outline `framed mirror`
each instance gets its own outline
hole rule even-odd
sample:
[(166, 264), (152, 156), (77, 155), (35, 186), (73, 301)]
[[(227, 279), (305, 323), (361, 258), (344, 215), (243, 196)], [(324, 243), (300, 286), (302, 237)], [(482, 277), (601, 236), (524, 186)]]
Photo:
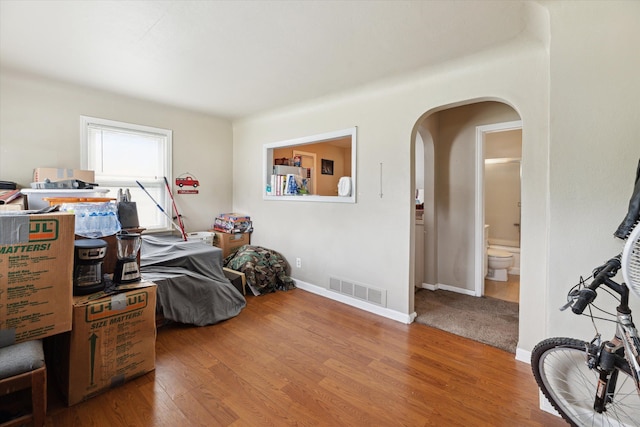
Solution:
[(357, 127), (283, 141), (265, 144), (263, 148), (264, 167), (263, 174), (263, 199), (270, 200), (307, 201), (349, 203), (356, 203), (356, 145)]

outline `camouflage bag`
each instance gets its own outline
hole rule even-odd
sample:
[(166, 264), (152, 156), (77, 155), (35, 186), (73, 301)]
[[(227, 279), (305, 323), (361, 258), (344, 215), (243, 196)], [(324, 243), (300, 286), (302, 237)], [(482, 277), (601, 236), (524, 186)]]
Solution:
[(244, 273), (248, 284), (259, 291), (262, 294), (273, 292), (276, 290), (287, 290), (295, 288), (295, 282), (286, 274), (289, 269), (289, 265), (282, 255), (275, 251), (258, 246), (244, 245), (238, 249), (235, 253), (229, 255), (224, 261), (225, 267)]

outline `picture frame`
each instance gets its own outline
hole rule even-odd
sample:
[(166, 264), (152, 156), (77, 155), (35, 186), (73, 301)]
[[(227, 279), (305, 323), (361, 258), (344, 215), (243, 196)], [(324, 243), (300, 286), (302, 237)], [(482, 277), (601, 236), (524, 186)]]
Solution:
[(321, 173), (324, 175), (333, 175), (334, 173), (334, 161), (332, 160), (325, 159), (321, 159)]

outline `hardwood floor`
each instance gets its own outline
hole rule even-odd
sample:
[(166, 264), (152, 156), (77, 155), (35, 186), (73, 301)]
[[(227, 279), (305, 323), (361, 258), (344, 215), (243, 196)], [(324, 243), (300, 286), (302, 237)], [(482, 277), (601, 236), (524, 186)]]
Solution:
[(529, 365), (515, 360), (513, 354), (441, 331), (416, 324), (406, 325), (297, 289), (258, 297), (248, 297), (247, 307), (236, 317), (208, 328), (176, 325), (159, 328), (157, 338), (156, 370), (68, 409), (62, 404), (51, 380), (47, 426), (280, 426), (284, 425), (329, 426), (554, 426), (566, 425), (559, 419), (538, 409), (538, 392)]

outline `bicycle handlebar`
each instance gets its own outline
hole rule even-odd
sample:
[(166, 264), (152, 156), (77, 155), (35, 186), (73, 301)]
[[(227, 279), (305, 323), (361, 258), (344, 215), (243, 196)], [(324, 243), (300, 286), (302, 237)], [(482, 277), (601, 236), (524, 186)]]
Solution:
[(573, 304), (571, 308), (574, 314), (582, 314), (586, 307), (595, 299), (597, 295), (595, 291), (589, 288), (585, 288), (579, 291), (579, 295)]
[(572, 306), (572, 310), (574, 314), (582, 314), (586, 307), (595, 300), (597, 295), (595, 291), (599, 286), (605, 282), (607, 278), (613, 277), (621, 267), (620, 256), (619, 255), (609, 260), (606, 264), (596, 269), (594, 273), (594, 280), (586, 287), (580, 290), (576, 299)]

